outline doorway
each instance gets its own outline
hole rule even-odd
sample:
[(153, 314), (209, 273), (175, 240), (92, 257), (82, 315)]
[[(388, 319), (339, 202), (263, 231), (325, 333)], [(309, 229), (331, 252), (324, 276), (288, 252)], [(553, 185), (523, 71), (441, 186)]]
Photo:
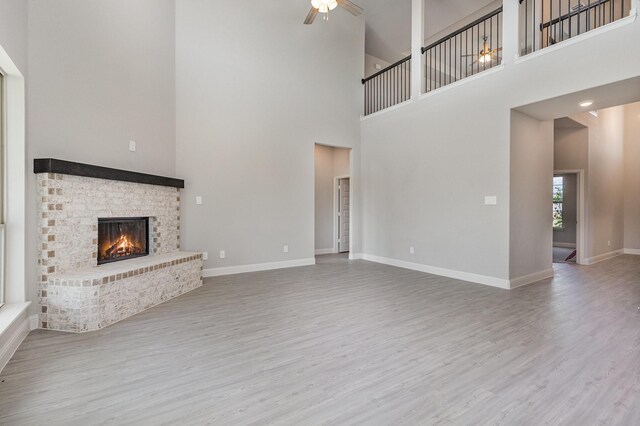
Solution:
[(553, 179), (553, 249), (553, 263), (578, 263), (578, 259), (582, 257), (582, 251), (580, 248), (579, 240), (583, 240), (583, 235), (580, 230), (581, 220), (581, 212), (579, 200), (584, 196), (580, 191), (580, 171), (555, 171)]
[(352, 205), (353, 185), (351, 173), (351, 149), (315, 144), (315, 255), (323, 255), (345, 253), (350, 253), (352, 228)]
[(348, 253), (350, 250), (350, 177), (343, 177), (341, 178), (337, 178), (337, 189), (338, 199), (336, 204), (337, 210), (335, 214), (337, 219), (337, 239), (336, 244), (339, 253)]

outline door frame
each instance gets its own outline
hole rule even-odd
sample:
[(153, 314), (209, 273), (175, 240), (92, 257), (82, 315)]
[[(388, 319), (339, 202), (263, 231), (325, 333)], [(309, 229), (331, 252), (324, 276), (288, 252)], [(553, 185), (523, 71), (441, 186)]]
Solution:
[(554, 170), (554, 175), (569, 174), (573, 174), (577, 176), (577, 213), (576, 242), (577, 255), (576, 258), (576, 264), (583, 265), (587, 265), (586, 258), (586, 241), (587, 237), (586, 230), (586, 195), (585, 174), (584, 169), (563, 169), (559, 170)]
[(352, 217), (351, 210), (352, 202), (351, 179), (351, 175), (343, 175), (339, 176), (334, 176), (334, 183), (333, 187), (334, 191), (333, 198), (334, 202), (333, 209), (333, 253), (339, 253), (339, 248), (338, 238), (339, 226), (338, 215), (340, 202), (339, 197), (339, 190), (338, 188), (340, 179), (349, 179), (350, 181), (349, 206), (350, 210), (349, 223), (349, 230), (350, 234), (349, 245), (349, 249), (348, 253), (351, 253), (351, 237)]

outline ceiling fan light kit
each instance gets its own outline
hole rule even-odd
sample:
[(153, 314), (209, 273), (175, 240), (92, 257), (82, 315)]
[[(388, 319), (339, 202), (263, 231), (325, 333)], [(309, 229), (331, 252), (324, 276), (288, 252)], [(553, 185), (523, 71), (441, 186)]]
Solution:
[(312, 7), (316, 9), (321, 13), (327, 13), (331, 10), (335, 9), (338, 5), (338, 4), (337, 0), (311, 0)]
[(309, 25), (313, 23), (317, 14), (320, 13), (324, 14), (323, 18), (327, 21), (329, 12), (339, 6), (353, 15), (358, 16), (363, 13), (363, 9), (349, 0), (311, 0), (311, 9), (306, 18), (303, 24)]

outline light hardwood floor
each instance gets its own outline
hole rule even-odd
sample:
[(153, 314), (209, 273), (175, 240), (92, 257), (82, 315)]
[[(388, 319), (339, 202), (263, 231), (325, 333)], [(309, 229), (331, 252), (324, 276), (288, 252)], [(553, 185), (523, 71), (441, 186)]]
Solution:
[(623, 256), (591, 266), (556, 265), (556, 278), (511, 291), (502, 290), (362, 261), (350, 262), (330, 255), (315, 266), (207, 279), (204, 287), (100, 331), (81, 335), (42, 331), (32, 332), (0, 376), (0, 425), (190, 424), (385, 425), (414, 424), (558, 424), (579, 425), (602, 424), (640, 425), (640, 257)]

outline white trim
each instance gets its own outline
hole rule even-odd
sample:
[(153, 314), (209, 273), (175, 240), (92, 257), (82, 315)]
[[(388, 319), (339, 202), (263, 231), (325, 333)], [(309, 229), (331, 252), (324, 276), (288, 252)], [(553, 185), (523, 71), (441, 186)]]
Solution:
[(4, 49), (0, 45), (0, 69), (4, 76), (5, 91), (4, 95), (5, 109), (4, 131), (5, 153), (3, 160), (6, 167), (5, 196), (7, 201), (5, 205), (5, 223), (7, 231), (5, 244), (6, 266), (4, 302), (8, 304), (18, 304), (26, 302), (26, 262), (25, 258), (26, 212), (26, 166), (25, 143), (25, 84), (23, 76)]
[[(30, 302), (4, 305), (0, 313), (0, 341), (7, 341), (0, 348), (0, 372), (2, 371), (29, 332), (30, 328), (29, 318), (25, 314)], [(13, 333), (7, 338), (3, 335), (19, 318), (23, 318), (23, 320)]]
[(325, 249), (316, 249), (315, 251), (315, 255), (320, 255), (333, 254), (338, 252), (333, 248), (327, 248)]
[(288, 261), (265, 263), (245, 265), (233, 266), (228, 267), (212, 268), (203, 270), (203, 278), (230, 275), (252, 272), (298, 267), (313, 265), (315, 265), (315, 258), (310, 258), (308, 259), (301, 259)]
[(585, 41), (621, 27), (632, 23), (636, 20), (637, 14), (637, 10), (632, 8), (629, 15), (614, 22), (573, 37), (537, 51), (523, 56), (516, 55), (514, 63), (517, 65), (550, 53), (555, 52), (571, 45)]
[(361, 253), (350, 253), (349, 256), (349, 260), (362, 260), (364, 255)]
[(547, 270), (538, 272), (510, 280), (510, 288), (513, 289), (531, 284), (536, 283), (540, 281), (554, 277), (554, 269), (549, 269)]
[(586, 265), (590, 265), (616, 257), (624, 253), (624, 249), (620, 249), (618, 250), (617, 250), (606, 253), (589, 258), (585, 258), (585, 263)]
[(553, 242), (553, 247), (564, 248), (571, 248), (575, 249), (577, 247), (576, 243), (569, 243), (557, 242)]
[(39, 328), (39, 319), (38, 314), (34, 314), (34, 315), (29, 316), (29, 320), (30, 330), (35, 330)]
[(510, 289), (510, 284), (509, 280), (465, 272), (409, 262), (393, 259), (366, 254), (362, 254), (361, 257), (364, 260), (402, 268), (461, 280), (505, 289)]
[(339, 195), (339, 181), (342, 179), (349, 179), (350, 189), (349, 209), (350, 207), (349, 229), (350, 233), (349, 237), (349, 253), (351, 250), (351, 231), (353, 223), (352, 222), (353, 216), (351, 213), (352, 200), (353, 200), (351, 187), (352, 181), (350, 175), (344, 175), (340, 176), (334, 176), (333, 197), (333, 238), (332, 238), (334, 246), (333, 247), (334, 253), (340, 253), (340, 243), (338, 242), (338, 238), (340, 223), (338, 216), (340, 202)]
[[(571, 248), (576, 248), (577, 252), (576, 259), (576, 263), (580, 265), (588, 265), (586, 257), (587, 235), (587, 218), (586, 193), (587, 193), (585, 173), (584, 169), (569, 169), (565, 170), (554, 170), (554, 174), (575, 174), (577, 177), (577, 213), (576, 217), (577, 221), (576, 232), (576, 242), (575, 247), (568, 247)], [(559, 243), (554, 243), (555, 246), (562, 247)]]
[(623, 253), (625, 254), (632, 255), (640, 255), (640, 249), (624, 249)]

